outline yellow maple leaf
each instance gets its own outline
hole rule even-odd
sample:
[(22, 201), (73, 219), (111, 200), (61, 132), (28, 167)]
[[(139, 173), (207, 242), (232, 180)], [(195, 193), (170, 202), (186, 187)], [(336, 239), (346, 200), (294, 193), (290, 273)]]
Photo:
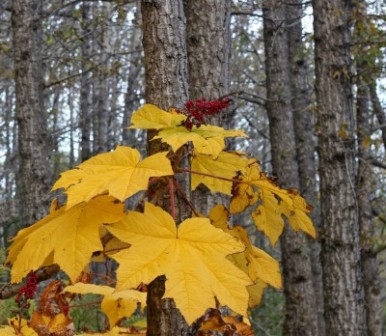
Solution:
[[(225, 179), (233, 179), (237, 174), (244, 173), (245, 175), (248, 160), (234, 153), (220, 152), (218, 156), (214, 159), (212, 156), (198, 153), (194, 153), (191, 163), (191, 171), (202, 173), (212, 176), (208, 176), (196, 174), (191, 174), (191, 186), (192, 190), (196, 189), (200, 183), (205, 185), (213, 192), (220, 192), (224, 194), (231, 195), (233, 181), (223, 180)], [(216, 178), (217, 175), (221, 178)]]
[(75, 169), (62, 173), (60, 177), (53, 187), (53, 190), (64, 188), (68, 196), (67, 205), (67, 209), (83, 201), (87, 202), (95, 196), (107, 193), (121, 201), (123, 201), (139, 191), (147, 189), (148, 181), (150, 177), (157, 177), (169, 175), (173, 175), (173, 172), (170, 161), (166, 158), (167, 152), (163, 152), (152, 155), (140, 162), (140, 153), (135, 149), (123, 146), (118, 146), (114, 152), (100, 154), (88, 160), (81, 164)]
[(211, 125), (202, 125), (199, 127), (195, 126), (190, 130), (189, 130), (183, 126), (179, 126), (170, 128), (165, 128), (159, 131), (157, 135), (150, 140), (160, 139), (169, 145), (173, 150), (175, 152), (186, 143), (192, 142), (194, 148), (197, 153), (209, 155), (216, 158), (225, 147), (225, 143), (224, 139), (227, 137), (245, 137), (246, 135), (243, 131), (233, 130), (226, 130), (220, 127)]
[(228, 217), (228, 212), (223, 205), (216, 205), (210, 212), (209, 216), (214, 226), (220, 228), (224, 231), (230, 234), (239, 240), (242, 241), (246, 248), (242, 253), (236, 253), (227, 257), (229, 259), (247, 274), (255, 283), (259, 280), (276, 288), (281, 288), (282, 285), (280, 269), (278, 261), (262, 250), (252, 245), (249, 238), (248, 234), (245, 229), (238, 225), (236, 225), (232, 228), (229, 227), (227, 223)]
[(33, 329), (28, 326), (28, 321), (22, 318), (14, 317), (15, 318), (8, 319), (8, 326), (1, 326), (0, 329), (0, 336), (13, 336), (11, 335), (20, 336), (38, 336), (38, 335)]
[(58, 264), (63, 271), (68, 275), (73, 283), (88, 263), (93, 252), (101, 250), (103, 247), (100, 240), (99, 231), (100, 225), (104, 223), (112, 223), (121, 219), (124, 214), (124, 207), (122, 203), (118, 202), (112, 196), (101, 196), (93, 199), (87, 203), (83, 202), (67, 210), (65, 207), (60, 208), (32, 226), (19, 232), (9, 249), (9, 254), (7, 262), (14, 264), (11, 270), (11, 278), (12, 282), (19, 282), (32, 270), (36, 270), (43, 265), (48, 257), (53, 254), (53, 263)]
[(168, 127), (174, 127), (180, 125), (187, 118), (184, 114), (178, 113), (173, 110), (169, 112), (163, 110), (154, 105), (150, 104), (146, 104), (132, 114), (131, 120), (131, 124), (130, 128), (145, 129), (162, 129)]
[(134, 313), (137, 308), (137, 303), (141, 303), (143, 308), (146, 304), (146, 293), (140, 292), (136, 290), (131, 290), (115, 291), (115, 288), (107, 286), (79, 283), (71, 286), (67, 286), (64, 290), (66, 292), (81, 294), (86, 294), (91, 293), (105, 296), (104, 297), (101, 303), (101, 310), (107, 315), (109, 322), (111, 328), (124, 317), (129, 317)]
[(250, 159), (246, 175), (239, 178), (240, 182), (236, 184), (233, 190), (233, 197), (231, 201), (230, 209), (231, 213), (236, 213), (244, 210), (249, 206), (259, 203), (253, 212), (252, 216), (257, 228), (265, 233), (273, 245), (277, 240), (284, 228), (284, 221), (283, 216), (287, 217), (290, 225), (296, 231), (301, 230), (314, 238), (316, 237), (316, 232), (311, 220), (308, 216), (311, 208), (307, 203), (296, 191), (283, 189), (279, 187), (261, 171), (258, 163), (255, 159)]
[(249, 307), (253, 307), (257, 306), (261, 302), (264, 290), (267, 286), (268, 285), (264, 282), (260, 280), (257, 280), (255, 284), (252, 285), (247, 287), (248, 293), (250, 294)]
[(203, 314), (207, 307), (215, 307), (215, 297), (223, 304), (228, 306), (235, 311), (245, 316), (249, 297), (246, 288), (251, 282), (247, 275), (226, 259), (227, 255), (243, 251), (246, 247), (230, 235), (211, 225), (208, 218), (191, 218), (182, 222), (177, 229), (172, 217), (166, 212), (150, 203), (146, 203), (144, 213), (129, 212), (123, 221), (106, 226), (110, 232), (123, 241), (131, 244), (130, 250), (115, 253), (112, 257), (120, 263), (117, 273), (117, 289), (136, 288), (141, 282), (148, 283), (157, 277), (164, 274), (167, 279), (165, 297), (172, 297), (186, 319), (190, 323)]

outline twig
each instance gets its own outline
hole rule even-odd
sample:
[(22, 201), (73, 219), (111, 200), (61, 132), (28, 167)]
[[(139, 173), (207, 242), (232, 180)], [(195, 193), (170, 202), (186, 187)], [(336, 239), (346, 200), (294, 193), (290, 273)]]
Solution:
[(194, 214), (195, 216), (199, 217), (199, 215), (194, 208), (193, 204), (192, 204), (186, 196), (184, 192), (181, 189), (175, 180), (173, 178), (174, 184), (174, 186), (176, 190), (181, 196), (185, 202), (189, 207)]
[(170, 213), (174, 221), (176, 220), (176, 215), (175, 202), (174, 187), (174, 183), (173, 178), (169, 178), (168, 185), (169, 192), (170, 198)]
[[(40, 282), (48, 279), (59, 272), (60, 270), (59, 266), (56, 264), (41, 268), (35, 272), (38, 278), (38, 282)], [(24, 285), (23, 281), (22, 283), (11, 284), (4, 286), (0, 289), (0, 300), (2, 300), (10, 298), (16, 295), (19, 291)]]

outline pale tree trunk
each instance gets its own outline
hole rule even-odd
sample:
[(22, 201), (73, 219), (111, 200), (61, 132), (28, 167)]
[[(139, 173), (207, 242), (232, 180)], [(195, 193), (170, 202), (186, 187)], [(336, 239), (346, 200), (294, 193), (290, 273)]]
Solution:
[[(367, 61), (363, 60), (363, 55), (359, 54), (357, 58), (357, 76), (356, 85), (357, 89), (356, 106), (356, 116), (357, 126), (356, 130), (358, 145), (358, 165), (357, 188), (357, 197), (359, 209), (358, 215), (360, 232), (361, 258), (362, 267), (367, 329), (368, 336), (380, 336), (382, 332), (382, 316), (381, 293), (379, 271), (379, 265), (373, 239), (377, 239), (377, 229), (372, 206), (377, 188), (376, 177), (373, 170), (371, 155), (370, 145), (374, 115), (378, 117), (378, 123), (382, 122), (376, 110), (371, 111), (371, 87), (374, 82), (371, 75), (374, 69), (369, 67)], [(354, 31), (355, 38), (359, 44), (366, 44), (369, 32), (368, 21), (368, 17), (366, 11), (366, 2), (361, 0), (356, 2), (356, 19)]]
[(81, 67), (80, 100), (80, 129), (81, 133), (80, 154), (81, 163), (82, 162), (90, 158), (92, 153), (91, 142), (91, 131), (92, 121), (91, 117), (92, 113), (92, 74), (91, 70), (92, 64), (91, 58), (92, 50), (93, 31), (91, 25), (92, 15), (91, 4), (87, 1), (83, 1), (82, 6), (82, 19), (81, 23), (82, 25), (81, 48)]
[[(185, 41), (185, 17), (181, 0), (143, 0), (141, 4), (145, 70), (145, 90), (146, 102), (154, 104), (164, 109), (174, 106), (182, 107), (188, 96), (187, 73), (187, 61)], [(162, 299), (165, 289), (165, 277), (161, 276), (151, 282), (148, 289), (147, 310), (148, 322), (147, 335), (162, 336), (187, 335), (188, 327), (183, 317), (175, 306), (174, 300), (168, 299)], [(148, 153), (152, 154), (161, 150), (160, 144), (156, 142), (148, 143)], [(187, 214), (180, 211), (179, 218), (183, 217)], [(152, 137), (152, 131), (147, 136)]]
[[(291, 100), (293, 111), (296, 148), (299, 176), (299, 185), (301, 194), (313, 208), (311, 214), (312, 220), (318, 232), (320, 231), (320, 207), (318, 197), (316, 153), (315, 125), (311, 103), (311, 88), (308, 79), (310, 71), (306, 57), (306, 53), (305, 46), (302, 39), (303, 33), (301, 20), (303, 16), (302, 0), (293, 0), (291, 4), (286, 6), (286, 14), (287, 22), (286, 29), (288, 32), (288, 47), (290, 67), (290, 83), (292, 99)], [(319, 336), (325, 335), (324, 328), (323, 303), (323, 292), (322, 269), (320, 261), (320, 243), (318, 235), (317, 240), (309, 240), (312, 272), (315, 297), (315, 309), (317, 312), (317, 317)]]
[[(267, 111), (269, 119), (271, 150), (273, 174), (278, 177), (279, 184), (286, 188), (299, 188), (298, 166), (296, 159), (296, 149), (292, 115), (288, 45), (288, 38), (286, 28), (285, 5), (279, 0), (270, 0), (263, 3), (264, 36), (267, 96)], [(296, 234), (292, 229), (286, 228), (280, 240), (282, 252), (282, 262), (285, 300), (285, 316), (283, 328), (283, 335), (306, 335), (313, 336), (318, 334), (311, 266), (308, 250), (307, 241), (302, 233)]]
[(317, 109), (316, 107), (318, 143), (322, 228), (321, 238), (322, 248), (321, 257), (323, 270), (324, 300), (326, 334), (330, 336), (354, 336), (366, 334), (366, 328), (360, 254), (357, 192), (355, 187), (354, 146), (354, 123), (351, 75), (350, 46), (351, 39), (349, 22), (350, 12), (350, 1), (332, 0), (313, 0), (315, 44), (315, 60)]
[(14, 61), (16, 89), (16, 115), (19, 132), (18, 136), (19, 144), (20, 164), (18, 174), (18, 193), (20, 201), (20, 219), (23, 226), (30, 225), (45, 215), (49, 204), (49, 194), (51, 179), (50, 159), (51, 151), (42, 94), (43, 85), (41, 52), (42, 48), (42, 31), (41, 22), (42, 0), (12, 0), (12, 22)]
[(108, 19), (109, 9), (108, 3), (100, 5), (99, 3), (94, 3), (94, 20), (97, 25), (96, 32), (98, 36), (94, 39), (94, 49), (97, 66), (96, 70), (94, 73), (93, 101), (94, 135), (94, 154), (106, 152), (108, 147), (109, 108), (108, 98), (109, 94), (108, 81), (108, 54), (109, 31), (106, 24)]
[(372, 105), (375, 114), (379, 123), (382, 134), (382, 139), (385, 150), (386, 148), (386, 115), (384, 110), (381, 105), (376, 89), (376, 82), (372, 81), (369, 86)]
[[(230, 47), (230, 24), (231, 0), (187, 0), (185, 4), (186, 22), (186, 33), (188, 61), (189, 95), (192, 100), (205, 98), (208, 100), (213, 100), (218, 99), (229, 93), (229, 69)], [(220, 195), (211, 195), (207, 187), (201, 185), (193, 192), (192, 199), (195, 210), (202, 214), (206, 215), (211, 208), (217, 203), (222, 203), (222, 199)], [(231, 117), (225, 112), (210, 118), (210, 123), (220, 126), (229, 125)]]
[(369, 88), (363, 80), (359, 80), (357, 91), (357, 118), (358, 152), (359, 156), (357, 185), (359, 212), (359, 221), (361, 241), (361, 256), (363, 275), (363, 279), (365, 298), (365, 305), (367, 320), (367, 334), (370, 336), (380, 336), (382, 325), (382, 306), (380, 300), (380, 281), (378, 271), (379, 267), (376, 253), (374, 253), (374, 238), (376, 234), (374, 219), (371, 202), (376, 189), (375, 177), (372, 169), (372, 165), (369, 159), (370, 154), (368, 142), (371, 134), (371, 115), (369, 107), (370, 99)]
[(134, 111), (140, 106), (140, 95), (138, 92), (140, 89), (140, 83), (142, 79), (142, 74), (141, 72), (143, 67), (141, 63), (142, 52), (141, 51), (142, 35), (139, 27), (139, 22), (141, 21), (140, 12), (140, 4), (138, 3), (134, 14), (137, 25), (133, 27), (133, 30), (130, 39), (130, 47), (132, 52), (129, 56), (129, 64), (127, 84), (127, 88), (125, 96), (124, 108), (124, 112), (122, 124), (123, 128), (122, 133), (122, 137), (123, 143), (134, 147), (139, 142), (133, 130), (128, 130), (132, 113)]

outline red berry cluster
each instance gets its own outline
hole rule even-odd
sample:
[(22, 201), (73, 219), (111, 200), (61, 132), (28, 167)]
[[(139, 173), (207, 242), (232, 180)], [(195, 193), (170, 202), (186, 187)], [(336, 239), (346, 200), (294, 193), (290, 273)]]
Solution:
[(231, 100), (230, 98), (226, 98), (218, 100), (208, 101), (204, 98), (203, 99), (193, 100), (188, 100), (184, 105), (184, 110), (180, 111), (188, 116), (187, 120), (185, 121), (184, 126), (190, 130), (192, 129), (193, 125), (199, 126), (205, 122), (204, 117), (207, 116), (211, 116), (216, 114), (220, 112), (226, 108), (230, 106)]
[(21, 305), (29, 299), (32, 299), (36, 291), (38, 282), (38, 278), (35, 272), (31, 271), (27, 276), (26, 281), (24, 285), (19, 291), (17, 295), (15, 300), (19, 305), (20, 306)]

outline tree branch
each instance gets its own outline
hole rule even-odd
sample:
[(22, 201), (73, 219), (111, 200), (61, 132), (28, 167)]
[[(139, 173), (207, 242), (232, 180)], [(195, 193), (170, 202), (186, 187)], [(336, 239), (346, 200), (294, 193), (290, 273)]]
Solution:
[[(0, 289), (0, 300), (2, 300), (10, 298), (16, 295), (24, 285), (23, 281), (22, 283), (10, 284), (6, 285), (1, 288)], [(38, 282), (40, 282), (48, 279), (59, 272), (60, 270), (59, 266), (56, 264), (41, 268), (35, 272), (38, 278)]]

